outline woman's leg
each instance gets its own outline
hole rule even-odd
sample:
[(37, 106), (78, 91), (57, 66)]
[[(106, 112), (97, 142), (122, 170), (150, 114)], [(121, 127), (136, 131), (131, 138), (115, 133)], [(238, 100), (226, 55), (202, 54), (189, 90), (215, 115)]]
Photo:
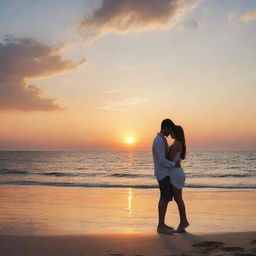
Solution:
[(185, 204), (182, 197), (182, 189), (179, 189), (173, 186), (173, 193), (174, 199), (176, 202), (178, 207), (180, 218), (180, 223), (178, 227), (177, 231), (182, 231), (187, 227), (189, 226), (188, 219), (187, 221), (186, 213)]

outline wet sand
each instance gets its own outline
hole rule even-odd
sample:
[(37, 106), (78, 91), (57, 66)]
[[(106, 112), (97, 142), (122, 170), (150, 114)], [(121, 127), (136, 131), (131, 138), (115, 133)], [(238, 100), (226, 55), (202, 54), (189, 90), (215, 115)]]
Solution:
[[(0, 221), (0, 255), (48, 255), (134, 255), (205, 255), (256, 255), (256, 192), (252, 190), (237, 191), (233, 190), (226, 191), (184, 190), (184, 196), (186, 203), (189, 220), (191, 225), (185, 234), (162, 235), (156, 234), (158, 190), (125, 189), (119, 188), (81, 188), (38, 186), (19, 186), (1, 185), (0, 190)], [(172, 202), (169, 207), (166, 219), (167, 224), (177, 227), (179, 221), (176, 204)]]

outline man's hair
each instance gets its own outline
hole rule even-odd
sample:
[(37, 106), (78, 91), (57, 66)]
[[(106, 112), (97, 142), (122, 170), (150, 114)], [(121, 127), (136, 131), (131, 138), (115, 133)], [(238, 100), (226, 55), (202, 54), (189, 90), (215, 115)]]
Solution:
[(167, 128), (171, 128), (171, 129), (175, 127), (175, 125), (172, 120), (168, 119), (164, 119), (161, 124), (161, 129), (163, 129), (167, 127)]

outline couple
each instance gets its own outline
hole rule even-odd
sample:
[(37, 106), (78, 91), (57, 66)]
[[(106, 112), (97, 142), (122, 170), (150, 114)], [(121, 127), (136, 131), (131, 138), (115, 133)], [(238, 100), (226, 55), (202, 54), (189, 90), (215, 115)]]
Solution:
[[(181, 167), (180, 162), (185, 159), (186, 151), (185, 139), (183, 130), (181, 126), (177, 126), (169, 119), (164, 119), (161, 124), (161, 129), (153, 141), (153, 145), (152, 149), (154, 165), (154, 173), (159, 184), (160, 192), (160, 199), (158, 205), (159, 222), (158, 223), (157, 232), (160, 233), (171, 234), (175, 232), (182, 233), (189, 225), (186, 215), (185, 205), (182, 196), (182, 189), (184, 185), (185, 181), (185, 175), (183, 170)], [(177, 204), (179, 212), (180, 218), (180, 223), (176, 231), (172, 227), (165, 225), (165, 216), (167, 208), (169, 201), (173, 201), (173, 197)], [(173, 144), (169, 147), (166, 137), (170, 135), (174, 140)]]

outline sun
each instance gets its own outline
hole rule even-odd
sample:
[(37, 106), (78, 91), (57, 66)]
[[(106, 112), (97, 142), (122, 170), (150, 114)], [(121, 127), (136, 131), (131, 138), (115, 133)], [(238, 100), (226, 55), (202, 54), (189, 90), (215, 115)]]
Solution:
[(130, 138), (127, 138), (126, 141), (126, 143), (131, 144), (135, 143), (134, 142), (134, 139)]

